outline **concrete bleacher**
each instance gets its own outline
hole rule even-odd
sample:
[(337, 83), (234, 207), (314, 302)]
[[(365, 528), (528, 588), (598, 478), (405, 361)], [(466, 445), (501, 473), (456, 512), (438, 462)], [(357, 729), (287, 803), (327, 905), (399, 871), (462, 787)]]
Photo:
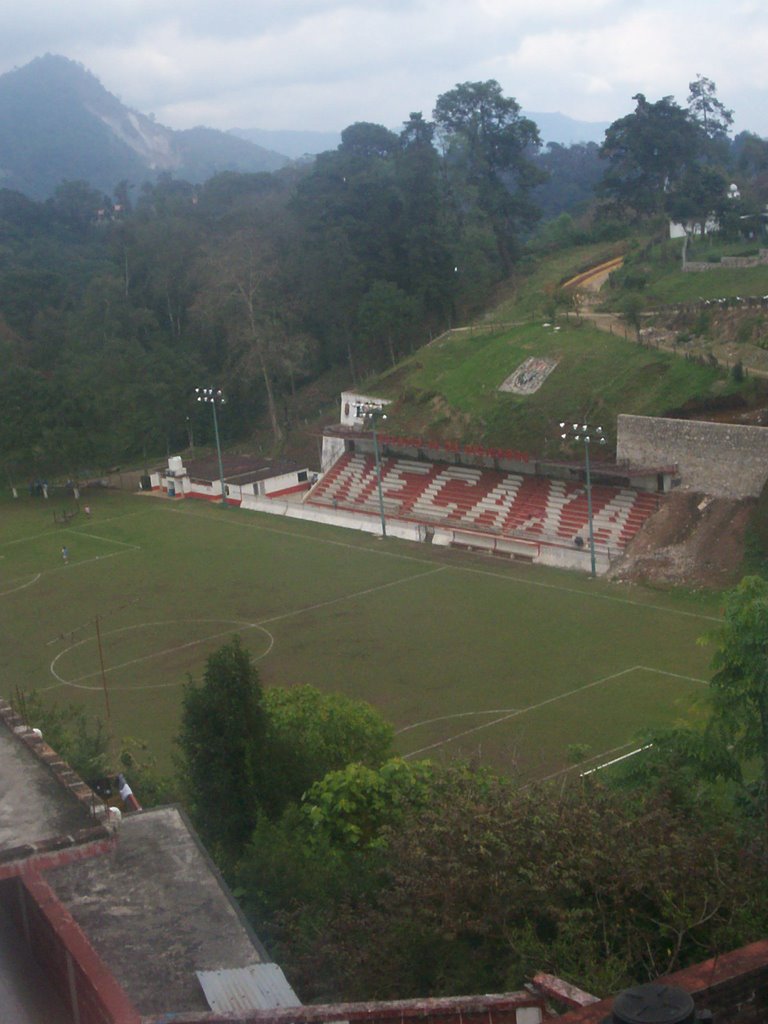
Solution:
[[(387, 517), (461, 529), (498, 537), (526, 537), (550, 544), (572, 544), (588, 540), (588, 500), (584, 484), (481, 468), (384, 457), (381, 461), (383, 506)], [(599, 484), (592, 484), (592, 518), (595, 545), (605, 551), (619, 553), (658, 506), (658, 495)], [(371, 514), (380, 513), (375, 461), (372, 456), (346, 452), (306, 497), (309, 504)]]

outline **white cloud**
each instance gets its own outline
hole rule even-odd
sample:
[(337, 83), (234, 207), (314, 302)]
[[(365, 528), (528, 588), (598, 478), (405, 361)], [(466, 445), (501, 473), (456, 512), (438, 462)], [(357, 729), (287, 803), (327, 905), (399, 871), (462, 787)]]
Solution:
[(529, 111), (559, 111), (584, 120), (612, 120), (632, 110), (632, 95), (642, 91), (652, 100), (671, 93), (682, 104), (697, 71), (716, 81), (722, 101), (735, 109), (737, 125), (768, 134), (768, 61), (768, 10), (762, 0), (736, 0), (730, 7), (716, 0), (579, 0), (358, 0), (261, 0), (247, 5), (233, 0), (67, 0), (31, 0), (23, 6), (0, 0), (5, 29), (0, 42), (0, 71), (8, 70), (46, 52), (60, 53), (80, 61), (125, 102), (177, 128), (204, 122), (215, 127), (340, 128), (354, 120), (374, 120), (396, 127), (413, 109), (429, 113), (438, 95), (459, 82), (493, 77)]

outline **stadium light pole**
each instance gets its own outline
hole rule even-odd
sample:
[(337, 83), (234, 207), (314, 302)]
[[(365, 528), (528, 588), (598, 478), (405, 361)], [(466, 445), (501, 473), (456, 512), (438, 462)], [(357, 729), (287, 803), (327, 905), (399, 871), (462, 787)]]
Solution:
[(372, 430), (376, 472), (378, 496), (382, 538), (386, 538), (386, 526), (382, 487), (382, 483), (381, 464), (376, 425), (377, 420), (386, 420), (387, 416), (381, 407), (367, 406), (364, 411), (365, 418), (370, 422)]
[(221, 389), (207, 388), (198, 388), (195, 389), (198, 402), (210, 403), (212, 409), (215, 438), (221, 487), (221, 503), (223, 507), (227, 507), (224, 475), (216, 406), (225, 404), (226, 400)]
[(592, 442), (602, 445), (607, 443), (602, 426), (590, 426), (585, 423), (572, 423), (560, 422), (561, 437), (564, 441), (570, 439), (583, 444), (585, 456), (585, 470), (588, 512), (588, 532), (591, 567), (591, 576), (596, 577), (596, 562), (593, 523), (590, 459), (590, 446)]

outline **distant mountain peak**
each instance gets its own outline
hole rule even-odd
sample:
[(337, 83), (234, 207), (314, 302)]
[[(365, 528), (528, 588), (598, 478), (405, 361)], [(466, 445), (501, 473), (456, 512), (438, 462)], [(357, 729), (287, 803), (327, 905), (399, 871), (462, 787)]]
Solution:
[(577, 120), (559, 112), (543, 113), (526, 112), (524, 114), (537, 124), (543, 145), (551, 142), (566, 146), (588, 142), (603, 143), (605, 132), (609, 126), (609, 122), (592, 122)]
[(161, 172), (169, 172), (197, 183), (221, 171), (274, 171), (289, 162), (286, 157), (214, 129), (201, 133), (179, 132), (159, 124), (145, 114), (129, 108), (103, 86), (97, 77), (80, 63), (60, 55), (48, 53), (0, 77), (0, 187), (11, 188), (38, 199), (48, 197), (63, 180), (83, 180), (108, 194), (124, 179), (135, 185), (154, 178)]

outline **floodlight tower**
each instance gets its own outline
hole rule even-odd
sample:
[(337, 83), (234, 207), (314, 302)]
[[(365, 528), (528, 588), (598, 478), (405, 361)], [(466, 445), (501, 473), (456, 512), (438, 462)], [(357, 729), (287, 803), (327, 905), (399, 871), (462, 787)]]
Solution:
[(382, 487), (382, 479), (380, 455), (376, 427), (377, 420), (386, 420), (387, 416), (381, 406), (366, 405), (361, 409), (364, 419), (371, 424), (373, 439), (377, 484), (382, 539), (386, 537), (386, 527)]
[(591, 426), (586, 423), (568, 423), (563, 421), (559, 423), (561, 439), (565, 440), (569, 439), (583, 444), (585, 456), (585, 471), (588, 513), (588, 533), (592, 576), (596, 577), (596, 564), (593, 523), (590, 459), (590, 444), (594, 442), (604, 446), (607, 442), (602, 426)]
[(196, 387), (195, 391), (198, 402), (210, 403), (212, 410), (215, 438), (221, 487), (221, 503), (223, 507), (227, 507), (225, 483), (217, 415), (217, 405), (225, 404), (226, 400), (221, 389)]

